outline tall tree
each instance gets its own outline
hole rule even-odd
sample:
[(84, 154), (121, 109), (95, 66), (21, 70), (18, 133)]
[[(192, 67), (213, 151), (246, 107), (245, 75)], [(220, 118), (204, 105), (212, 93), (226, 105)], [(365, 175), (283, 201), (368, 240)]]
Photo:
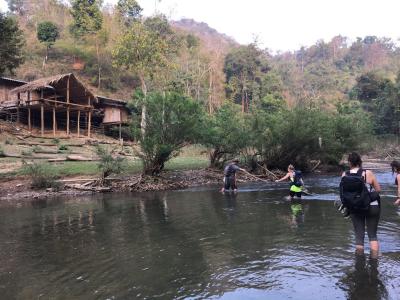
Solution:
[(38, 40), (46, 45), (46, 52), (45, 57), (43, 63), (43, 67), (44, 67), (48, 59), (48, 52), (50, 48), (55, 42), (58, 38), (59, 36), (59, 32), (58, 27), (53, 23), (48, 21), (44, 21), (46, 22), (39, 23), (37, 29), (37, 36)]
[(142, 11), (143, 10), (136, 0), (119, 0), (116, 7), (119, 15), (125, 26), (129, 27), (133, 22), (140, 20)]
[(241, 103), (242, 107), (242, 112), (246, 112), (249, 111), (250, 103), (257, 98), (260, 99), (260, 95), (258, 93), (260, 78), (268, 72), (270, 68), (266, 59), (263, 55), (262, 51), (257, 48), (255, 44), (251, 44), (247, 46), (241, 46), (228, 53), (225, 59), (224, 71), (226, 75), (227, 93), (227, 97), (231, 99), (235, 102)]
[[(137, 22), (133, 23), (131, 27), (119, 37), (113, 51), (114, 64), (118, 67), (123, 67), (139, 77), (142, 93), (146, 98), (148, 90), (148, 81), (152, 77), (156, 76), (163, 68), (167, 68), (170, 64), (171, 59), (171, 55), (175, 55), (177, 49), (171, 38), (172, 32), (167, 22), (163, 19), (150, 20), (145, 23)], [(144, 101), (142, 109), (142, 115), (141, 128), (144, 133), (146, 124), (146, 106)], [(157, 28), (155, 24), (161, 24)]]
[(101, 4), (99, 0), (71, 0), (71, 14), (73, 18), (73, 22), (70, 28), (71, 33), (77, 38), (80, 38), (84, 36), (90, 36), (94, 37), (95, 41), (97, 62), (98, 66), (98, 88), (101, 89), (101, 68), (100, 57), (99, 38), (98, 34), (102, 27), (103, 22), (103, 18), (100, 9), (100, 4)]
[(0, 75), (7, 71), (13, 73), (14, 69), (18, 67), (24, 61), (23, 50), (25, 44), (25, 40), (22, 32), (19, 28), (17, 23), (15, 19), (0, 12)]

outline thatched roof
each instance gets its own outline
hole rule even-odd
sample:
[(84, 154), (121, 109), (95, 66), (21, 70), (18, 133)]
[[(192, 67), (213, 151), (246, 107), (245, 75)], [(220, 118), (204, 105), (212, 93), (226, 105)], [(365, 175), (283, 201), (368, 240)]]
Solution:
[(93, 93), (82, 84), (82, 82), (77, 79), (73, 73), (67, 74), (62, 74), (36, 80), (23, 85), (10, 91), (14, 94), (37, 90), (54, 89), (57, 94), (62, 96), (67, 97), (67, 91), (68, 81), (69, 79), (70, 93), (70, 98), (72, 102), (76, 102), (85, 101), (89, 98), (92, 100), (97, 100)]

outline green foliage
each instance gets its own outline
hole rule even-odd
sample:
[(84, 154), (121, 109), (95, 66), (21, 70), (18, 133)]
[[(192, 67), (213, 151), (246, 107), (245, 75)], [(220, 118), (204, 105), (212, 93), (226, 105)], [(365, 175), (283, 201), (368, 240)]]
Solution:
[(249, 145), (249, 128), (245, 125), (247, 125), (238, 105), (227, 103), (217, 110), (214, 115), (210, 116), (202, 136), (202, 143), (211, 148), (210, 159), (210, 166), (219, 168), (223, 166), (224, 162), (236, 156), (245, 148)]
[(162, 71), (171, 65), (171, 57), (175, 55), (178, 50), (178, 46), (174, 38), (173, 32), (167, 20), (161, 16), (149, 18), (143, 23), (139, 22), (134, 22), (127, 31), (119, 37), (113, 50), (113, 63), (115, 67), (122, 67), (132, 72), (139, 77), (141, 84), (141, 89), (145, 95), (147, 92), (147, 83), (150, 79), (162, 84), (165, 79), (161, 79), (160, 76), (165, 75)]
[(399, 85), (394, 83), (390, 80), (379, 75), (373, 72), (369, 72), (362, 75), (356, 79), (356, 83), (350, 93), (350, 96), (360, 101), (367, 112), (371, 112), (371, 115), (374, 121), (374, 129), (376, 134), (394, 134), (398, 132), (400, 116), (399, 113), (399, 101), (400, 103)]
[(60, 143), (60, 139), (59, 138), (55, 138), (51, 141), (55, 144), (58, 145)]
[(134, 22), (140, 20), (142, 11), (143, 10), (140, 6), (136, 0), (119, 0), (116, 7), (121, 19), (124, 23), (124, 25), (128, 27)]
[(224, 72), (226, 76), (226, 95), (236, 103), (241, 103), (243, 112), (249, 111), (251, 103), (256, 102), (265, 96), (265, 91), (261, 90), (263, 78), (268, 72), (270, 68), (266, 57), (261, 50), (257, 48), (255, 44), (251, 44), (247, 46), (241, 46), (232, 50), (231, 52), (226, 55), (224, 66)]
[(5, 154), (2, 146), (0, 144), (0, 157), (5, 157)]
[(45, 43), (48, 48), (50, 48), (55, 42), (59, 37), (59, 32), (58, 28), (54, 23), (47, 21), (38, 24), (37, 29), (37, 37), (40, 42)]
[(24, 59), (23, 52), (23, 48), (25, 44), (25, 40), (22, 31), (18, 27), (18, 25), (15, 19), (0, 12), (0, 75), (2, 75), (7, 71), (13, 73), (14, 69), (23, 63)]
[(332, 164), (336, 164), (345, 152), (359, 150), (363, 145), (362, 141), (371, 133), (371, 125), (369, 117), (366, 113), (364, 118), (360, 118), (359, 113), (343, 114), (331, 113), (319, 110), (312, 110), (299, 108), (291, 111), (285, 111), (275, 114), (267, 115), (263, 118), (264, 122), (260, 122), (260, 118), (254, 120), (256, 124), (253, 123), (253, 129), (257, 134), (253, 136), (253, 145), (263, 157), (264, 161), (268, 166), (273, 167), (285, 168), (289, 164), (294, 164), (298, 167), (306, 170), (309, 166), (310, 160), (319, 160), (324, 163)]
[(104, 147), (98, 146), (96, 150), (98, 156), (99, 156), (100, 160), (98, 164), (98, 168), (101, 172), (101, 183), (103, 183), (105, 178), (112, 174), (118, 174), (122, 172), (124, 168), (124, 164), (125, 160), (123, 157), (118, 157), (114, 158), (111, 151), (109, 151)]
[(163, 94), (157, 93), (149, 93), (146, 98), (142, 98), (136, 103), (138, 112), (144, 103), (148, 111), (145, 132), (139, 129), (140, 119), (139, 114), (134, 120), (132, 127), (137, 140), (140, 142), (140, 151), (139, 155), (143, 162), (145, 174), (157, 175), (162, 171), (166, 162), (178, 154), (181, 148), (200, 139), (204, 113), (199, 104), (191, 99), (180, 94), (171, 92)]
[(50, 188), (57, 190), (61, 189), (61, 184), (56, 181), (57, 177), (54, 170), (50, 164), (46, 163), (27, 163), (23, 160), (23, 173), (31, 178), (31, 187), (35, 189)]
[(85, 35), (97, 33), (101, 29), (103, 22), (103, 17), (100, 10), (100, 2), (97, 0), (71, 0), (71, 14), (73, 18), (73, 22), (70, 28), (71, 33), (77, 38)]
[(69, 149), (67, 145), (61, 144), (60, 146), (59, 144), (58, 150), (61, 151), (65, 151)]

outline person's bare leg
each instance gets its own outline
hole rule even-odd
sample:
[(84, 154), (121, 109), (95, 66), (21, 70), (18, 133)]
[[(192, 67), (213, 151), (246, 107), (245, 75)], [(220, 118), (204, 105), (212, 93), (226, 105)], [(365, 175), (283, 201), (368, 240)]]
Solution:
[(358, 255), (364, 255), (364, 246), (358, 245), (356, 245), (356, 249), (355, 253)]
[(370, 254), (371, 258), (378, 258), (379, 252), (379, 242), (377, 241), (370, 241)]

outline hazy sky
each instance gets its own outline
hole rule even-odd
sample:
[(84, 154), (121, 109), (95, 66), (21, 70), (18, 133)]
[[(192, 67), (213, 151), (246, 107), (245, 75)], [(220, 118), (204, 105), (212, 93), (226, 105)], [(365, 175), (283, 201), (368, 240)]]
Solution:
[[(145, 16), (154, 13), (155, 8), (172, 19), (189, 18), (208, 23), (212, 27), (234, 38), (241, 43), (250, 43), (256, 37), (262, 46), (274, 50), (292, 50), (315, 43), (319, 39), (329, 40), (334, 36), (340, 34), (352, 38), (359, 36), (372, 35), (392, 37), (396, 42), (400, 37), (400, 0), (261, 0), (248, 0), (244, 1), (232, 0), (161, 0), (139, 0), (140, 5), (144, 8)], [(6, 6), (4, 0), (0, 0), (0, 7), (4, 10)], [(105, 0), (106, 3), (116, 3), (118, 0)]]

